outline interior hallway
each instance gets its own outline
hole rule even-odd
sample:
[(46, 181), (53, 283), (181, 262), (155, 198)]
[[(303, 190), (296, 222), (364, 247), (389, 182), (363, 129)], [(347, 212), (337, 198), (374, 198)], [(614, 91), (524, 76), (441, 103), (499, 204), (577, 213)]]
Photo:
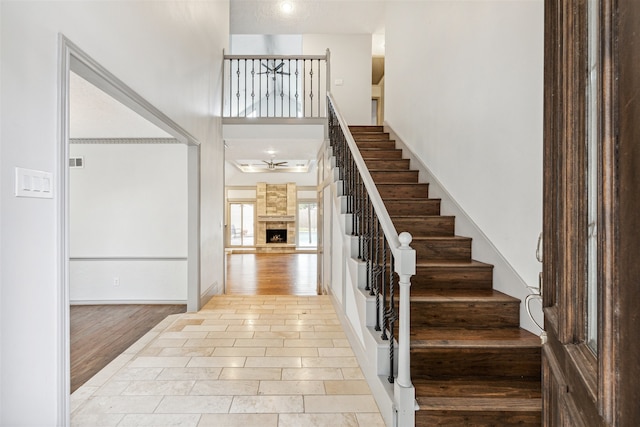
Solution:
[[(376, 404), (338, 319), (329, 296), (257, 295), (227, 295), (214, 297), (199, 313), (172, 314), (76, 391), (71, 398), (72, 426), (82, 426), (226, 426), (259, 427), (312, 426), (385, 426)], [(273, 268), (276, 257), (239, 258), (232, 271), (246, 273), (250, 271), (249, 265), (261, 259)], [(313, 277), (313, 293), (315, 293), (315, 254), (312, 270), (302, 262), (298, 268), (290, 268), (291, 278), (299, 277), (305, 271)], [(291, 283), (281, 274), (282, 289), (291, 288)]]

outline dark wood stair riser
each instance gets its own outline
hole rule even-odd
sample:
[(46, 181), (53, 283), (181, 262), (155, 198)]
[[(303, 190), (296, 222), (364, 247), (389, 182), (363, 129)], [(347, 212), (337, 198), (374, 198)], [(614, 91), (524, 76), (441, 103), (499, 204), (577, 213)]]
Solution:
[(488, 381), (481, 379), (448, 379), (436, 380), (414, 379), (414, 385), (420, 401), (428, 408), (434, 409), (434, 398), (439, 399), (458, 399), (462, 396), (472, 398), (479, 398), (518, 399), (521, 401), (529, 399), (539, 399), (541, 396), (541, 378), (515, 380), (512, 378), (504, 379), (492, 379)]
[(416, 427), (437, 427), (441, 426), (452, 427), (506, 427), (510, 426), (527, 427), (540, 427), (542, 424), (540, 411), (519, 411), (515, 412), (493, 411), (429, 411), (421, 410), (416, 413)]
[(409, 170), (410, 166), (410, 159), (365, 159), (365, 163), (370, 171), (393, 170)]
[(375, 132), (380, 133), (384, 132), (384, 130), (383, 126), (373, 125), (350, 125), (349, 128), (352, 133), (365, 132)]
[(395, 200), (385, 203), (385, 206), (390, 216), (411, 215), (439, 215), (441, 202), (439, 199), (422, 199), (420, 200)]
[(456, 328), (488, 328), (519, 327), (519, 309), (520, 301), (508, 302), (495, 302), (491, 301), (473, 302), (438, 302), (416, 301), (412, 300), (410, 305), (411, 309), (411, 319), (422, 326)]
[(451, 346), (430, 348), (412, 349), (411, 354), (411, 376), (418, 378), (439, 378), (484, 377), (491, 378), (495, 377), (530, 378), (540, 378), (541, 352), (539, 347), (534, 347), (462, 348)]
[(357, 143), (364, 142), (382, 141), (387, 142), (392, 142), (395, 144), (395, 140), (391, 140), (388, 133), (356, 133), (352, 135)]
[(492, 266), (480, 267), (469, 266), (439, 267), (422, 266), (417, 265), (416, 275), (411, 278), (411, 295), (420, 294), (420, 290), (445, 289), (457, 290), (460, 289), (492, 289), (492, 283), (493, 271)]
[(365, 159), (402, 159), (402, 150), (398, 149), (378, 149), (373, 148), (369, 149), (360, 149), (361, 154), (364, 160)]
[(416, 250), (416, 256), (417, 262), (426, 261), (471, 261), (471, 239), (456, 237), (451, 238), (435, 237), (433, 238), (414, 238), (410, 246)]
[(371, 141), (363, 140), (356, 141), (357, 146), (361, 149), (384, 149), (391, 150), (396, 149), (394, 141), (385, 141), (369, 140)]
[(418, 183), (418, 171), (370, 171), (370, 174), (375, 183)]
[(413, 237), (422, 236), (453, 236), (455, 227), (455, 217), (449, 216), (427, 216), (423, 217), (415, 217), (405, 218), (391, 217), (395, 227), (398, 232), (406, 231), (412, 234)]
[[(385, 204), (385, 206), (393, 203), (392, 199), (398, 199), (417, 198), (428, 199), (428, 184), (422, 183), (416, 183), (412, 184), (406, 183), (396, 183), (394, 184), (377, 184), (376, 186)], [(389, 203), (385, 202), (389, 200)]]
[(353, 130), (352, 128), (351, 132), (354, 138), (357, 139), (364, 136), (364, 137), (375, 136), (385, 139), (388, 139), (390, 134), (389, 133), (382, 130), (374, 130), (376, 131), (370, 130)]

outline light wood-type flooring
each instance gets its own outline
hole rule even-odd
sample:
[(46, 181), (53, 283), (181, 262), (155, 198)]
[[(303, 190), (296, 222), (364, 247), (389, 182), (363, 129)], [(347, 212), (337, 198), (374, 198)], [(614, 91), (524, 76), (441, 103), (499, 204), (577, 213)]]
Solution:
[(226, 295), (291, 295), (306, 296), (317, 295), (317, 255), (308, 253), (292, 254), (259, 254), (251, 253), (245, 254), (236, 253), (227, 255), (227, 262)]

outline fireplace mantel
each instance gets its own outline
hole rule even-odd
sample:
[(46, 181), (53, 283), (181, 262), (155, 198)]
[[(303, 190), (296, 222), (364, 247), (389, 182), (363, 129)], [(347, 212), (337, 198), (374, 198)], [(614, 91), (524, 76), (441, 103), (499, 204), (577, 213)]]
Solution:
[(256, 219), (260, 222), (294, 222), (295, 220), (295, 215), (258, 215)]

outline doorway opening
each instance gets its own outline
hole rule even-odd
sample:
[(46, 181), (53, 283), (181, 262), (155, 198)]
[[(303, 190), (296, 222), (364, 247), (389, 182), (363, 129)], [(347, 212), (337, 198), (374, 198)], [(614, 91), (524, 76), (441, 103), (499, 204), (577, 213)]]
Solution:
[[(71, 287), (70, 283), (72, 250), (71, 234), (70, 161), (72, 154), (71, 144), (72, 134), (70, 126), (71, 80), (73, 73), (102, 91), (164, 131), (179, 143), (186, 147), (186, 226), (184, 232), (186, 236), (186, 263), (184, 283), (186, 284), (186, 303), (189, 311), (197, 311), (200, 306), (199, 264), (200, 260), (199, 219), (200, 206), (199, 195), (199, 166), (200, 149), (197, 140), (89, 56), (62, 34), (59, 39), (60, 50), (59, 89), (60, 132), (58, 156), (59, 160), (60, 178), (56, 185), (56, 190), (59, 195), (58, 213), (62, 220), (58, 227), (59, 231), (60, 256), (58, 260), (59, 268), (59, 320), (57, 329), (60, 339), (58, 375), (64, 388), (59, 403), (61, 421), (68, 425), (69, 420), (71, 323), (70, 318)], [(88, 159), (83, 156), (75, 156), (74, 166), (78, 167), (77, 157), (83, 158), (81, 164), (86, 167)], [(118, 287), (121, 283), (118, 277), (109, 277), (113, 286)], [(147, 261), (145, 257), (123, 255), (119, 257)], [(84, 261), (92, 261), (90, 256), (84, 256)]]

